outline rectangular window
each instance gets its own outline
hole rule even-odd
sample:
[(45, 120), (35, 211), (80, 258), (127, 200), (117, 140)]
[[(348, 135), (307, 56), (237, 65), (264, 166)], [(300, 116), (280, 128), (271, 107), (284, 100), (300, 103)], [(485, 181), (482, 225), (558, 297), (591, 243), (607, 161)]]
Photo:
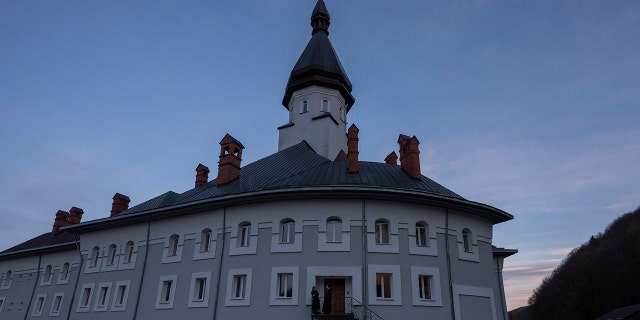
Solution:
[(107, 305), (108, 305), (111, 292), (111, 288), (112, 284), (111, 282), (103, 282), (105, 283), (100, 283), (97, 292), (98, 295), (96, 299), (95, 304), (94, 311), (107, 311)]
[(324, 112), (328, 112), (329, 110), (329, 104), (328, 100), (322, 100), (322, 107), (321, 111)]
[(309, 101), (305, 100), (302, 102), (301, 109), (300, 113), (303, 113), (308, 112), (309, 108), (308, 110), (308, 102)]
[(112, 305), (110, 311), (125, 311), (128, 298), (130, 284), (130, 280), (120, 281), (116, 282)]
[(233, 298), (236, 299), (243, 299), (245, 298), (246, 286), (247, 275), (234, 275), (233, 280)]
[(384, 222), (380, 223), (376, 223), (375, 226), (375, 236), (376, 244), (389, 244), (389, 224)]
[(291, 273), (280, 273), (282, 274), (278, 274), (278, 298), (292, 298), (293, 296), (293, 289), (292, 285), (293, 279), (293, 274)]
[(418, 280), (419, 284), (418, 282), (419, 295), (421, 300), (430, 300), (431, 298), (431, 282), (432, 276), (428, 275), (419, 275)]
[(377, 298), (386, 299), (390, 299), (391, 297), (391, 280), (392, 274), (388, 273), (377, 273), (376, 276), (376, 294)]
[(64, 293), (56, 293), (54, 296), (53, 301), (50, 312), (49, 316), (59, 316), (62, 304), (63, 296), (64, 298)]
[(176, 288), (177, 279), (177, 275), (165, 275), (160, 277), (157, 295), (156, 304), (156, 309), (168, 309), (173, 308), (174, 299)]
[(34, 316), (41, 316), (43, 307), (45, 302), (46, 296), (47, 295), (38, 295), (32, 314)]
[(79, 304), (80, 309), (81, 308), (88, 308), (90, 301), (90, 300), (92, 296), (93, 286), (89, 287), (84, 287), (82, 293), (80, 306)]
[(195, 282), (194, 295), (194, 301), (203, 301), (205, 297), (206, 288), (207, 284), (207, 278), (196, 278)]
[(5, 299), (5, 297), (0, 297), (0, 311), (2, 311), (2, 309)]
[(162, 285), (161, 298), (160, 303), (168, 303), (170, 302), (171, 294), (173, 287), (173, 281), (171, 280), (165, 280), (167, 281), (163, 281)]

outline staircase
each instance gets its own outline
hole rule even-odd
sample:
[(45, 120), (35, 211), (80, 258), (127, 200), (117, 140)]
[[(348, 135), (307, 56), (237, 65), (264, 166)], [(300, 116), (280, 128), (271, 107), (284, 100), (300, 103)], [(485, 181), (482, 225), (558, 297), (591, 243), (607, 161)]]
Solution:
[(316, 315), (312, 315), (312, 319), (317, 320), (354, 320), (356, 319), (353, 314), (331, 314), (327, 315), (323, 314), (314, 314)]

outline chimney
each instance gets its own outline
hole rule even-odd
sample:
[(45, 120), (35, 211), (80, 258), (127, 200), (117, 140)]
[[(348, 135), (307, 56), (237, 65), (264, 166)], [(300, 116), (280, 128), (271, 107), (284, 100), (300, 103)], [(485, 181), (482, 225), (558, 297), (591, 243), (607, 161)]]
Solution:
[(227, 133), (220, 142), (221, 149), (219, 159), (219, 164), (217, 180), (217, 185), (222, 185), (230, 182), (239, 177), (240, 173), (241, 158), (244, 147), (240, 142), (228, 134)]
[(392, 151), (384, 160), (386, 164), (390, 164), (397, 165), (397, 161), (398, 157), (394, 150)]
[(116, 193), (113, 197), (112, 207), (110, 216), (112, 217), (128, 209), (130, 201), (130, 199), (128, 196), (118, 193)]
[(80, 223), (83, 213), (84, 213), (82, 209), (76, 207), (72, 207), (69, 212), (68, 223), (68, 225), (72, 225)]
[(416, 179), (421, 179), (420, 163), (419, 156), (419, 142), (415, 136), (411, 137), (406, 136), (401, 134), (398, 139), (398, 143), (400, 148), (400, 158), (401, 168), (413, 178)]
[(208, 175), (210, 171), (208, 167), (201, 164), (199, 164), (195, 170), (197, 174), (196, 175), (195, 186), (196, 188), (208, 182)]
[(60, 232), (60, 228), (68, 225), (69, 213), (61, 210), (60, 211), (59, 209), (55, 215), (54, 226), (53, 224), (52, 234), (55, 235), (59, 233)]
[(348, 152), (347, 156), (348, 166), (348, 173), (357, 173), (359, 170), (359, 166), (358, 155), (359, 157), (358, 144), (359, 139), (358, 137), (359, 129), (353, 123), (348, 130), (347, 136), (348, 140), (347, 144)]

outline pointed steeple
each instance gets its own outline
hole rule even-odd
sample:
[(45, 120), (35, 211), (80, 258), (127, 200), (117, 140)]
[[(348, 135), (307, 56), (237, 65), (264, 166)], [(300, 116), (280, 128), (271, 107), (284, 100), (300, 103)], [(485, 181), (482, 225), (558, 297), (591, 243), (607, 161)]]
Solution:
[(282, 103), (285, 108), (289, 109), (289, 105), (293, 92), (300, 89), (314, 85), (317, 85), (339, 90), (346, 103), (347, 111), (351, 108), (355, 100), (351, 94), (352, 86), (328, 37), (329, 33), (328, 30), (330, 23), (330, 16), (323, 0), (318, 0), (311, 15), (312, 37), (294, 67), (289, 78)]
[(318, 0), (318, 1), (312, 13), (311, 20), (311, 25), (313, 28), (312, 35), (319, 31), (325, 32), (328, 36), (329, 33), (328, 30), (330, 23), (330, 16), (326, 7), (323, 0)]

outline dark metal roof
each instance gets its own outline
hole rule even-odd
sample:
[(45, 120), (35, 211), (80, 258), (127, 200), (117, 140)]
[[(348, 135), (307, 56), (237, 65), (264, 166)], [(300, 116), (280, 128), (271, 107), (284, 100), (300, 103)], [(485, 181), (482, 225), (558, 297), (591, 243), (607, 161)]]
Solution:
[(423, 176), (418, 180), (412, 178), (397, 165), (360, 161), (358, 173), (348, 173), (346, 161), (331, 161), (317, 154), (305, 141), (243, 167), (239, 178), (225, 185), (217, 185), (215, 179), (201, 186), (180, 194), (169, 192), (133, 207), (123, 212), (119, 216), (127, 215), (160, 208), (190, 203), (218, 197), (267, 190), (324, 186), (328, 187), (343, 186), (356, 186), (369, 188), (390, 189), (402, 189), (437, 195), (455, 199), (464, 200), (464, 198), (434, 181)]
[(73, 234), (68, 232), (63, 231), (55, 235), (51, 232), (48, 232), (5, 250), (0, 253), (0, 261), (3, 256), (13, 256), (16, 254), (24, 252), (31, 252), (35, 250), (42, 250), (54, 248), (58, 248), (62, 246), (71, 246), (75, 244), (75, 240)]

